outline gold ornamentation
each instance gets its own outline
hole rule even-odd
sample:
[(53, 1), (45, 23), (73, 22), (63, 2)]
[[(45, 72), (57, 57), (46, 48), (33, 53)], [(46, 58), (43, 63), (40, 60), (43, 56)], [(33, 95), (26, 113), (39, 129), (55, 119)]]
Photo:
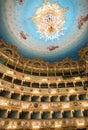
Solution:
[(35, 25), (37, 30), (38, 30), (39, 33), (40, 31), (41, 37), (39, 38), (46, 37), (44, 38), (49, 39), (51, 40), (57, 38), (60, 34), (60, 32), (63, 32), (64, 28), (65, 27), (63, 27), (66, 20), (65, 21), (65, 16), (68, 9), (64, 8), (63, 8), (57, 3), (51, 3), (46, 0), (44, 0), (44, 2), (42, 6), (42, 7), (37, 8), (35, 14), (31, 19), (31, 21), (33, 21)]

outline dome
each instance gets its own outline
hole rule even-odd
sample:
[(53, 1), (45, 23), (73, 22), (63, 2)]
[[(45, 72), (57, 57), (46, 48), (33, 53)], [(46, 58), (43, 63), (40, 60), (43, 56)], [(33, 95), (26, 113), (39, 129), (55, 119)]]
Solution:
[(51, 63), (60, 61), (66, 58), (67, 57), (73, 59), (71, 60), (75, 60), (79, 59), (79, 57), (78, 52), (87, 45), (88, 41), (88, 0), (74, 0), (76, 1), (70, 0), (39, 0), (35, 1), (29, 0), (11, 0), (3, 1), (5, 0), (0, 0), (0, 28), (1, 32), (0, 35), (0, 39), (5, 41), (6, 43), (11, 44), (17, 46), (19, 52), (24, 58), (28, 58), (33, 59), (40, 57), (39, 58), (43, 59), (43, 60)]
[(88, 0), (0, 0), (0, 130), (63, 130), (88, 130)]

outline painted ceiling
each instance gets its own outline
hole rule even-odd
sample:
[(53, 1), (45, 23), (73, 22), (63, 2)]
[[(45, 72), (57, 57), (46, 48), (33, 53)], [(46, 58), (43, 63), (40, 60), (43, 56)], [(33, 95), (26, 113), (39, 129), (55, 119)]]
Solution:
[(78, 51), (84, 47), (86, 47), (88, 43), (88, 0), (0, 0), (0, 39), (3, 40), (9, 44), (11, 44), (17, 46), (19, 53), (24, 56), (22, 57), (33, 59), (39, 57), (43, 59), (45, 61), (51, 62), (51, 63), (62, 60), (67, 57), (71, 58), (71, 59), (75, 60), (79, 59)]

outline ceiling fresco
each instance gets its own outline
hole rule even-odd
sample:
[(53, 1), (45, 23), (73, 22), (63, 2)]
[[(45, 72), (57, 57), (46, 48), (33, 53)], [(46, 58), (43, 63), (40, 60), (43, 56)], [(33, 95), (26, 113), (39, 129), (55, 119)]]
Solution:
[(84, 47), (88, 46), (88, 0), (0, 0), (0, 39), (3, 40), (9, 44), (11, 44), (17, 46), (19, 53), (24, 56), (22, 57), (33, 59), (39, 57), (46, 61), (53, 63), (54, 62), (60, 61), (67, 57), (71, 58), (71, 59), (75, 60), (79, 59), (78, 51)]

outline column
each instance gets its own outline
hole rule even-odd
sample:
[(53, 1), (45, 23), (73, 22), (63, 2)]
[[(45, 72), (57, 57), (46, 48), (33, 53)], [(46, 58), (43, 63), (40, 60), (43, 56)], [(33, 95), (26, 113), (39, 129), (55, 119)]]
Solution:
[(50, 114), (50, 119), (52, 119), (52, 115), (53, 111), (51, 111)]
[(12, 92), (10, 92), (9, 97), (10, 99), (12, 95)]
[(8, 118), (8, 111), (7, 109), (5, 116), (5, 118)]
[(20, 115), (21, 111), (22, 110), (18, 111), (17, 118), (20, 119)]
[(69, 96), (67, 94), (67, 101), (69, 101)]
[(42, 119), (42, 111), (40, 111), (39, 115), (39, 119)]
[(77, 94), (76, 96), (77, 102), (79, 99), (79, 94)]
[(73, 110), (71, 110), (71, 117), (73, 117)]
[(82, 118), (84, 116), (83, 111), (85, 110), (81, 110), (81, 112)]
[(58, 96), (58, 100), (60, 103), (60, 96)]

